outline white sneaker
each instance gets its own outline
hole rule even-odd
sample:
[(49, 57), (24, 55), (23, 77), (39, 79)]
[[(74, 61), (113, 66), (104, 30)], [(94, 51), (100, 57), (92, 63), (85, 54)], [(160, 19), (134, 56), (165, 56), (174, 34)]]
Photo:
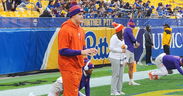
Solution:
[(123, 92), (119, 92), (120, 95), (125, 95), (125, 93)]
[(138, 62), (137, 65), (143, 65), (142, 62)]
[(116, 92), (115, 93), (111, 93), (111, 95), (116, 95), (114, 96), (118, 95), (122, 95), (120, 93)]
[(127, 84), (132, 85), (140, 85), (140, 84), (133, 81), (131, 81)]
[(37, 96), (33, 94), (35, 93), (31, 92), (30, 92), (28, 96), (33, 96)]

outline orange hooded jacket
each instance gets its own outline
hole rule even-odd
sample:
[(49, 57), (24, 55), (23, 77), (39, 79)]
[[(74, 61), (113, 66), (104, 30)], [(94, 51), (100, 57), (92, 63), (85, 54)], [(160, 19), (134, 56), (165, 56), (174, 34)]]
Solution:
[[(83, 50), (83, 49), (85, 45), (85, 35), (84, 30), (80, 27), (82, 26), (78, 26), (75, 24), (69, 19), (70, 20), (68, 20), (62, 24), (61, 28), (58, 34), (58, 48), (59, 50), (64, 48), (68, 48), (74, 50)], [(58, 61), (59, 67), (62, 72), (62, 70), (65, 71), (74, 71), (81, 70), (81, 69), (84, 65), (84, 60), (82, 55), (72, 56), (63, 56), (59, 54)]]

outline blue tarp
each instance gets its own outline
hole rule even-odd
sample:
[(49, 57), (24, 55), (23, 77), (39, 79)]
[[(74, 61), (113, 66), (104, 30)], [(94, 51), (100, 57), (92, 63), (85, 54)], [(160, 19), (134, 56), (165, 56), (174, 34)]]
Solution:
[(50, 29), (1, 29), (0, 32), (0, 45), (1, 43), (0, 50), (0, 74), (14, 73), (19, 72), (23, 72), (39, 70), (42, 64), (44, 55), (47, 48), (49, 42), (52, 36), (55, 31), (55, 29), (51, 28), (53, 29), (48, 28)]

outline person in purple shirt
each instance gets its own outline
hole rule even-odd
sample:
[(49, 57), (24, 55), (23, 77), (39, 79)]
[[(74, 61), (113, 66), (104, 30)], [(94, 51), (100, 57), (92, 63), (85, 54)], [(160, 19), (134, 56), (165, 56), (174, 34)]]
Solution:
[(140, 85), (140, 84), (133, 81), (133, 68), (135, 63), (134, 54), (134, 47), (136, 48), (140, 46), (140, 45), (137, 41), (133, 35), (133, 28), (135, 28), (135, 24), (131, 18), (128, 23), (126, 28), (124, 30), (124, 39), (125, 43), (128, 47), (127, 48), (126, 54), (127, 58), (127, 63), (129, 68), (129, 72), (127, 73), (129, 73), (129, 77), (130, 81), (129, 80), (129, 85)]
[(94, 68), (94, 65), (90, 63), (90, 60), (86, 58), (84, 58), (84, 62), (86, 65), (81, 69), (83, 69), (83, 73), (81, 81), (80, 80), (80, 85), (79, 90), (81, 90), (84, 86), (85, 88), (85, 92), (86, 96), (90, 96), (90, 79), (92, 72)]
[(177, 69), (180, 74), (183, 75), (183, 69), (181, 68), (183, 65), (183, 58), (179, 57), (180, 56), (167, 55), (164, 53), (163, 53), (158, 56), (156, 58), (154, 63), (155, 63), (158, 69), (159, 70), (155, 70), (148, 73), (149, 77), (150, 80), (154, 80), (159, 79), (158, 76), (163, 76), (168, 75), (168, 70)]
[(37, 0), (39, 1), (36, 3), (36, 10), (40, 13), (42, 13), (43, 9), (42, 10), (42, 5), (41, 0)]

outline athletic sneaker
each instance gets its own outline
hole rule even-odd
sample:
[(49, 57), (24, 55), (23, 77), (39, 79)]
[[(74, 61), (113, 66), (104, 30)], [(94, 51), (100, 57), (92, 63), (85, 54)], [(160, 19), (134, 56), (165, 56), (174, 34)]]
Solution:
[(138, 62), (137, 65), (143, 65), (142, 62)]
[(119, 92), (120, 95), (125, 95), (125, 93), (123, 92)]
[(151, 72), (148, 73), (149, 77), (150, 80), (154, 80), (153, 76)]
[(171, 70), (167, 70), (168, 72), (168, 74), (173, 74), (173, 71)]
[(116, 95), (114, 96), (118, 95), (122, 95), (120, 93), (116, 92), (115, 93), (111, 93), (111, 95)]
[(145, 64), (148, 65), (154, 65), (156, 64), (150, 63)]
[(127, 84), (132, 85), (140, 85), (140, 84), (133, 81), (129, 81), (129, 83)]
[(153, 75), (153, 77), (156, 81), (157, 80), (159, 79), (158, 75)]
[(159, 79), (158, 75), (152, 75), (152, 73), (150, 72), (147, 74), (149, 75), (149, 79), (152, 80), (158, 80)]

